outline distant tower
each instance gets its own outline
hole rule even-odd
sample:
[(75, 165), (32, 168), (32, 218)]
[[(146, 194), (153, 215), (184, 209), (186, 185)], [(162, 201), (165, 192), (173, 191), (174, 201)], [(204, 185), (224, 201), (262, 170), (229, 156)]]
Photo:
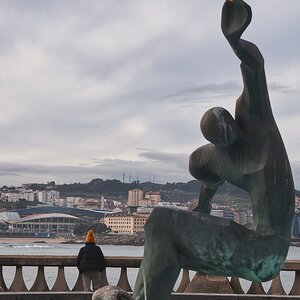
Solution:
[(124, 169), (122, 175), (123, 179), (122, 177), (123, 184), (125, 180), (125, 174)]

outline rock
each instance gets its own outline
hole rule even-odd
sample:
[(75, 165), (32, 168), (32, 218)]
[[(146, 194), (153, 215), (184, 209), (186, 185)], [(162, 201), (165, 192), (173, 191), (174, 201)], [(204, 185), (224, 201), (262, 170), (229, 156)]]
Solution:
[(97, 290), (93, 293), (92, 300), (133, 300), (132, 296), (130, 296), (127, 292), (116, 286), (112, 286), (108, 285)]

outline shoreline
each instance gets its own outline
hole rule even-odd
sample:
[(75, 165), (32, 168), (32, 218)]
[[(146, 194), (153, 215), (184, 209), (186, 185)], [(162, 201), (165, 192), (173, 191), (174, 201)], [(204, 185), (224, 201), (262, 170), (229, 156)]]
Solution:
[[(26, 238), (14, 237), (0, 237), (0, 244), (15, 244), (13, 243), (20, 244), (32, 243), (41, 244), (84, 244), (84, 240), (72, 239), (67, 239), (62, 237), (46, 238), (30, 237)], [(121, 239), (119, 235), (118, 237), (112, 237), (107, 238), (101, 237), (97, 237), (97, 244), (101, 246), (102, 245), (126, 245), (139, 246), (143, 245), (144, 239), (129, 239), (125, 236)], [(290, 242), (290, 246), (296, 247), (300, 247), (300, 242)]]
[[(0, 237), (0, 244), (24, 244), (28, 243), (45, 244), (84, 244), (85, 242), (84, 237), (80, 238), (73, 238), (55, 237), (51, 238), (51, 237), (47, 238), (43, 237)], [(96, 236), (96, 243), (101, 246), (102, 245), (121, 245), (140, 246), (144, 246), (144, 237), (133, 236), (125, 235), (110, 235), (108, 236)]]
[(10, 237), (0, 237), (0, 243), (6, 244), (19, 243), (37, 243), (54, 244), (58, 244), (63, 243), (67, 241), (68, 240), (62, 237), (46, 238), (37, 238), (39, 237), (34, 238), (30, 237), (28, 238)]

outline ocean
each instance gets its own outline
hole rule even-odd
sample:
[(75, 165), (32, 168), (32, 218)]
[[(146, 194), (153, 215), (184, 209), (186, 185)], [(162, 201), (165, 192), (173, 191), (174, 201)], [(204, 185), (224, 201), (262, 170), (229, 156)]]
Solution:
[[(77, 256), (79, 249), (85, 244), (46, 244), (24, 243), (0, 243), (0, 255), (72, 255)], [(100, 246), (105, 256), (143, 256), (143, 246), (104, 245)], [(37, 272), (37, 267), (23, 267), (23, 274), (25, 283), (28, 289), (31, 287), (35, 279)], [(65, 268), (66, 279), (70, 288), (72, 288), (77, 280), (78, 272), (74, 266)], [(288, 272), (281, 272), (281, 276), (284, 289), (289, 292), (294, 282), (294, 272)], [(109, 284), (116, 285), (119, 279), (120, 271), (118, 268), (108, 268), (107, 273), (107, 277)], [(45, 273), (47, 281), (50, 288), (53, 286), (57, 273), (57, 267), (45, 267)], [(3, 267), (3, 276), (8, 287), (11, 283), (15, 273), (15, 267)], [(296, 259), (300, 260), (300, 247), (290, 247), (287, 259)], [(136, 276), (137, 276), (137, 269), (130, 268), (127, 270), (129, 282), (133, 288)], [(252, 283), (245, 280), (241, 280), (241, 285), (246, 292)], [(271, 283), (267, 282), (263, 284), (267, 291)], [(180, 280), (176, 281), (175, 288), (178, 286)], [(192, 277), (194, 272), (191, 272), (191, 279)]]

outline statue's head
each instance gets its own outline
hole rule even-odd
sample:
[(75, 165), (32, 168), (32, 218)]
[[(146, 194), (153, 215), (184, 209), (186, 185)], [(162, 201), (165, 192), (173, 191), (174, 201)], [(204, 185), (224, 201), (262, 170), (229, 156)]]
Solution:
[(225, 147), (230, 145), (234, 143), (238, 139), (239, 135), (239, 131), (235, 121), (229, 112), (225, 109), (221, 107), (215, 107), (208, 110), (203, 116), (200, 123), (200, 127), (203, 134), (206, 139), (217, 146), (221, 147)]

